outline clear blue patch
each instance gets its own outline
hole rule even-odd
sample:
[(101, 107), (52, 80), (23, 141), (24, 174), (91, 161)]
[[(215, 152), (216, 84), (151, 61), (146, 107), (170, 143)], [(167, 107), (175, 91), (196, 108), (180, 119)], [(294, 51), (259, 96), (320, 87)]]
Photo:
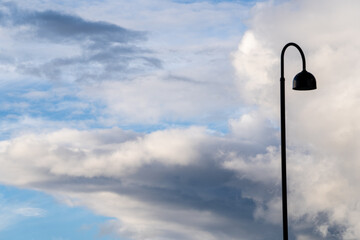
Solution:
[[(93, 110), (90, 105), (87, 105), (76, 96), (76, 89), (71, 89), (69, 86), (68, 92), (64, 94), (56, 94), (56, 89), (49, 85), (45, 84), (41, 85), (8, 86), (4, 87), (0, 90), (0, 101), (7, 104), (1, 107), (0, 117), (4, 118), (11, 116), (13, 117), (27, 115), (33, 117), (45, 117), (49, 120), (81, 120), (93, 118), (92, 113)], [(30, 95), (35, 93), (40, 94), (49, 94), (45, 97), (35, 97)]]
[(23, 217), (0, 231), (0, 239), (13, 240), (89, 240), (93, 239), (108, 240), (122, 240), (111, 236), (104, 236), (100, 234), (100, 225), (111, 219), (111, 218), (95, 215), (90, 211), (84, 208), (78, 207), (69, 207), (59, 203), (50, 196), (41, 192), (0, 185), (0, 192), (2, 200), (2, 205), (17, 206), (26, 206), (34, 208), (38, 208), (44, 210), (43, 216), (31, 216)]

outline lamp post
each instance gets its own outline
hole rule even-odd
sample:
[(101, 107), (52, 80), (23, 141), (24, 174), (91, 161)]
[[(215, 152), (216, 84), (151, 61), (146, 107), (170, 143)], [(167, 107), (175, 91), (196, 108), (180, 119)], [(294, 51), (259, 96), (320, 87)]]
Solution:
[(280, 90), (280, 101), (281, 141), (281, 162), (282, 184), (282, 203), (283, 225), (283, 240), (288, 240), (288, 222), (287, 199), (287, 190), (286, 167), (286, 143), (285, 120), (285, 89), (284, 66), (284, 57), (285, 51), (289, 46), (293, 46), (297, 48), (301, 55), (302, 60), (303, 70), (294, 77), (293, 84), (293, 90), (312, 90), (316, 89), (316, 81), (314, 76), (310, 73), (306, 71), (306, 65), (305, 56), (301, 48), (295, 43), (290, 42), (283, 47), (281, 54), (281, 67)]

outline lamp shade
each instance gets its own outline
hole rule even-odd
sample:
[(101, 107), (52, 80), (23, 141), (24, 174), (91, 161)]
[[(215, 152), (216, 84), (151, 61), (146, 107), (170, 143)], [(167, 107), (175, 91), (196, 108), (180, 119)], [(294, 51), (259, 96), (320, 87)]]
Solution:
[(310, 73), (305, 70), (303, 70), (303, 71), (299, 73), (294, 77), (293, 84), (293, 89), (296, 90), (313, 90), (317, 88), (316, 84), (316, 80), (314, 76)]

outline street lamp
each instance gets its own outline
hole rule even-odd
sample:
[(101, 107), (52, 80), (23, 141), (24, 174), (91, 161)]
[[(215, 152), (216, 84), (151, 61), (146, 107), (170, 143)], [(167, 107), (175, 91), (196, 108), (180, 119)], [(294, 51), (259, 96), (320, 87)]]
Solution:
[(282, 183), (282, 196), (283, 230), (283, 240), (288, 240), (288, 223), (287, 200), (287, 190), (286, 167), (286, 143), (285, 120), (285, 89), (284, 66), (284, 57), (285, 51), (289, 46), (293, 46), (297, 48), (301, 55), (303, 67), (303, 70), (294, 77), (293, 84), (293, 90), (312, 90), (316, 89), (316, 81), (314, 76), (310, 73), (306, 71), (306, 63), (304, 54), (301, 48), (296, 44), (291, 42), (285, 45), (281, 53), (281, 67), (280, 90), (280, 100), (281, 134), (281, 161)]

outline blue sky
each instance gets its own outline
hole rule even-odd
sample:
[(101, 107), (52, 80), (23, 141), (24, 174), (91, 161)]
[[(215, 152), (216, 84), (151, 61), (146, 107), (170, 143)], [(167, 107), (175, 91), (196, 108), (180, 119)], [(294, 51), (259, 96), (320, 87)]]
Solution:
[(1, 203), (3, 207), (1, 212), (2, 218), (0, 237), (3, 239), (28, 239), (106, 239), (119, 239), (111, 236), (105, 236), (101, 234), (101, 223), (111, 220), (111, 218), (93, 215), (95, 214), (83, 207), (70, 207), (62, 204), (52, 197), (44, 193), (33, 190), (20, 189), (7, 186), (1, 186)]
[(0, 184), (0, 239), (68, 240), (95, 239), (145, 240), (216, 239), (272, 240), (281, 238), (280, 164), (279, 141), (279, 53), (287, 42), (296, 41), (305, 51), (308, 69), (317, 77), (318, 90), (310, 93), (291, 92), (291, 77), (300, 70), (300, 60), (297, 52), (290, 48), (286, 54), (288, 151), (290, 236), (297, 240), (344, 239), (360, 239), (359, 189), (357, 168), (360, 155), (358, 144), (360, 112), (354, 111), (359, 103), (358, 52), (360, 33), (356, 24), (360, 4), (355, 0), (344, 3), (339, 0), (238, 1), (102, 0), (86, 1), (16, 0), (0, 2), (0, 117)]

